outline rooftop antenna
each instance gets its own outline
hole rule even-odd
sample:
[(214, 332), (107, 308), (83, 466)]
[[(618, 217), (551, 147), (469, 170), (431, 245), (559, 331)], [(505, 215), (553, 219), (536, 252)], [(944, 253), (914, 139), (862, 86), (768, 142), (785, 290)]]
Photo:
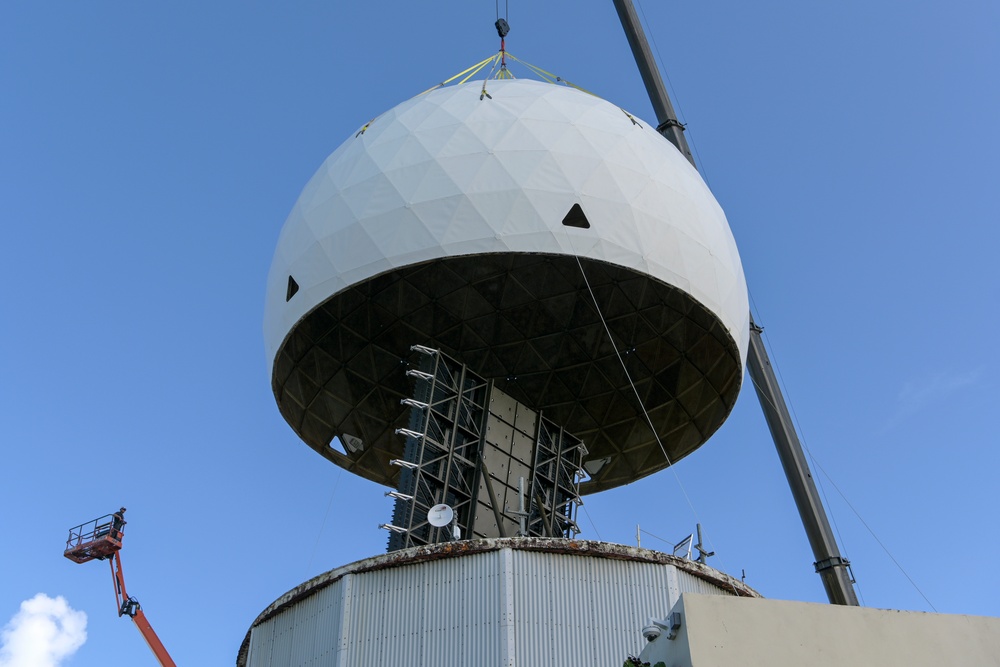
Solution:
[(452, 525), (452, 530), (449, 536), (460, 540), (460, 530), (457, 526), (452, 524), (455, 520), (455, 515), (453, 510), (448, 504), (436, 504), (428, 512), (427, 518), (432, 527), (443, 528), (447, 526)]
[(518, 510), (511, 513), (518, 517), (519, 525), (518, 536), (523, 537), (527, 536), (526, 520), (528, 516), (526, 509), (525, 499), (524, 478), (520, 476), (518, 483)]
[(679, 542), (673, 545), (672, 555), (681, 557), (691, 561), (692, 549), (694, 538), (694, 534), (690, 534)]
[(693, 547), (698, 550), (698, 554), (697, 563), (706, 564), (707, 558), (715, 555), (715, 551), (708, 551), (703, 548), (702, 530), (701, 523), (696, 524), (696, 529), (698, 541)]
[[(822, 579), (829, 601), (833, 604), (859, 606), (847, 559), (842, 557), (788, 410), (761, 337), (762, 328), (754, 323), (751, 314), (750, 341), (747, 365), (787, 479), (816, 560), (814, 564)], [(657, 130), (677, 147), (693, 166), (697, 169), (683, 133), (684, 127), (679, 123), (631, 0), (613, 0), (659, 123)]]
[(430, 524), (435, 527), (442, 527), (448, 525), (451, 521), (453, 517), (453, 509), (446, 504), (437, 504), (430, 508), (427, 515), (427, 519)]

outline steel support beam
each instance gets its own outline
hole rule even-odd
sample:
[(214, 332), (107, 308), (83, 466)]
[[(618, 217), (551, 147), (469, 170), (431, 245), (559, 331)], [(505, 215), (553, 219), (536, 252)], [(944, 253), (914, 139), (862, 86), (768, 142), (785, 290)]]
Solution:
[[(814, 555), (816, 571), (820, 574), (830, 603), (859, 606), (849, 571), (849, 562), (841, 556), (795, 429), (760, 335), (761, 330), (752, 320), (747, 365)], [(681, 127), (677, 121), (665, 87), (631, 0), (613, 0), (641, 74), (659, 124), (657, 130), (675, 145), (697, 169)]]
[(684, 135), (684, 128), (677, 119), (658, 68), (634, 8), (632, 0), (613, 0), (621, 22), (655, 112), (658, 124), (657, 131), (674, 144), (691, 164), (695, 167), (695, 161)]
[(816, 561), (815, 566), (822, 579), (829, 601), (833, 604), (859, 606), (849, 571), (849, 561), (842, 557), (804, 453), (761, 337), (761, 328), (751, 321), (750, 347), (747, 360), (748, 370), (763, 411)]

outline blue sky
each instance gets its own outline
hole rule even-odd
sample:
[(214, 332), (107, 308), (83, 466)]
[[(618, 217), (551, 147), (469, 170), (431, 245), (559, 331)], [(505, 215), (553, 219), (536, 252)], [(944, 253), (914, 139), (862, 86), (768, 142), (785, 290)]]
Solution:
[[(261, 330), (264, 282), (280, 226), (310, 176), (329, 153), (367, 120), (497, 50), (493, 3), (238, 3), (12, 2), (0, 6), (0, 178), (2, 313), (0, 317), (0, 493), (7, 543), (0, 553), (0, 625), (40, 591), (88, 614), (87, 641), (64, 665), (101, 666), (112, 651), (122, 665), (155, 664), (138, 633), (115, 615), (110, 577), (103, 563), (78, 566), (61, 557), (66, 528), (125, 505), (130, 519), (123, 558), (128, 584), (179, 664), (231, 664), (254, 616), (286, 590), (327, 569), (384, 551), (391, 506), (381, 487), (339, 471), (299, 441), (279, 416), (268, 385)], [(997, 123), (1000, 6), (986, 0), (815, 3), (645, 2), (641, 5), (700, 165), (733, 226), (757, 311), (807, 445), (829, 478), (817, 470), (866, 605), (931, 610), (878, 544), (881, 540), (939, 611), (998, 616), (997, 448), (1000, 204), (1000, 127)], [(718, 556), (709, 561), (771, 597), (822, 602), (823, 590), (754, 394), (745, 390), (730, 420), (707, 445), (669, 472), (587, 499), (583, 537), (634, 544), (635, 526), (675, 542), (701, 524)], [(509, 50), (650, 120), (652, 113), (610, 0), (521, 4), (511, 6)]]

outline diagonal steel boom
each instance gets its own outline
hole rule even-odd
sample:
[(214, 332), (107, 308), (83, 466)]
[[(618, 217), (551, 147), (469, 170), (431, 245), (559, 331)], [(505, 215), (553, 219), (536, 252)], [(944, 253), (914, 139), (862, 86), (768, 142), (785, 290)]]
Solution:
[[(842, 557), (812, 476), (799, 439), (774, 373), (761, 336), (761, 330), (751, 318), (750, 344), (747, 363), (749, 373), (759, 399), (801, 519), (814, 554), (816, 571), (820, 574), (830, 602), (835, 604), (859, 606), (849, 569), (849, 561)], [(677, 120), (664, 84), (631, 0), (613, 0), (657, 117), (658, 131), (674, 145), (697, 168), (683, 133), (684, 128)]]

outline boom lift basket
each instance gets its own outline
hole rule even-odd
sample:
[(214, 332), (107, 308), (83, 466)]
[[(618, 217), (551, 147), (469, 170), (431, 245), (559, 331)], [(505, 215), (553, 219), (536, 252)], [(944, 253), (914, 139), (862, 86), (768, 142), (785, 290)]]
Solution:
[(125, 521), (120, 511), (100, 517), (70, 529), (64, 553), (65, 557), (77, 563), (84, 563), (95, 559), (104, 560), (111, 557), (122, 548), (122, 543)]

